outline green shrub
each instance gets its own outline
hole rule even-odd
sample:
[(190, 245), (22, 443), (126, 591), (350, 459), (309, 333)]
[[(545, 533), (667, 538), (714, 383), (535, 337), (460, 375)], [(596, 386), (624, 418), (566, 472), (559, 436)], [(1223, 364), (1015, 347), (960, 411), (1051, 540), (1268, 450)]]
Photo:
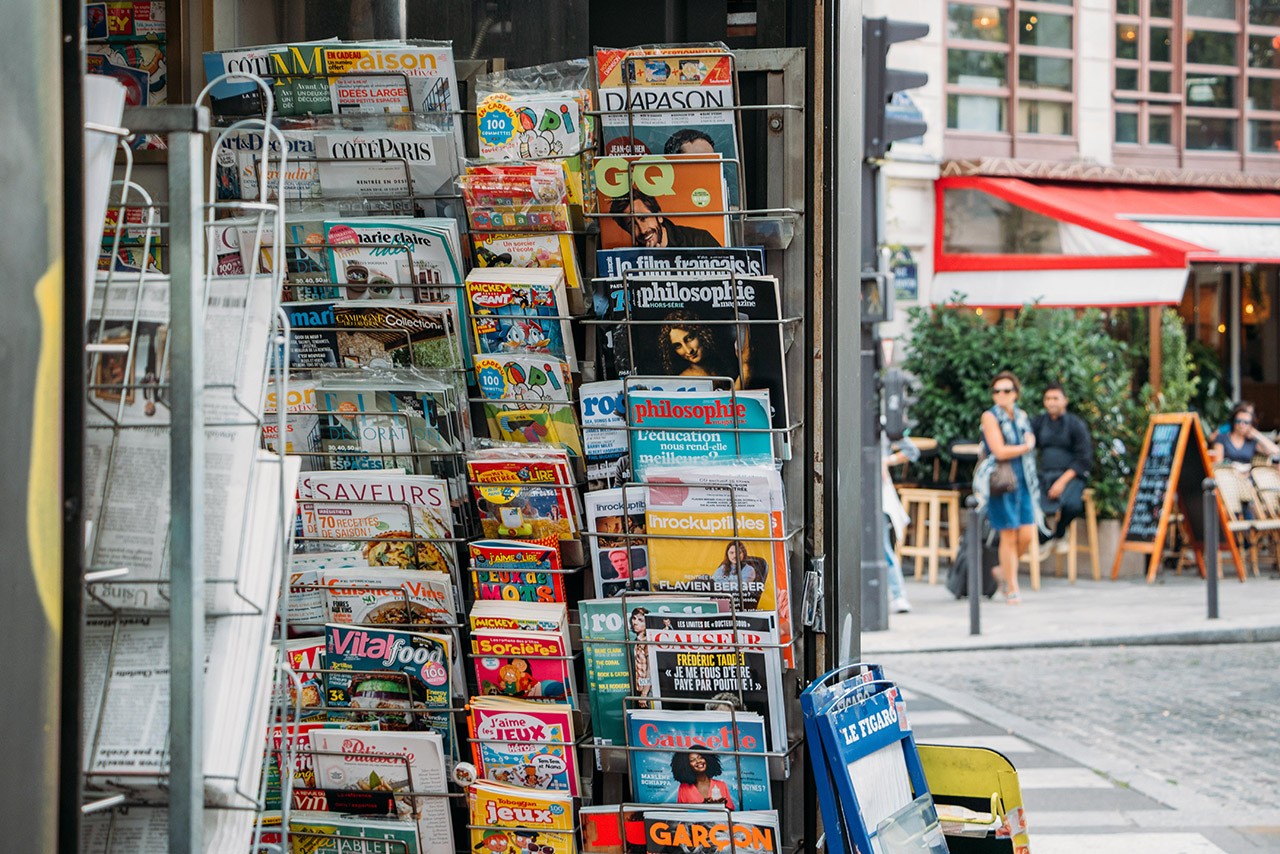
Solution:
[(1026, 309), (993, 324), (967, 310), (911, 308), (913, 330), (904, 367), (917, 375), (923, 387), (911, 413), (919, 420), (918, 435), (936, 437), (944, 454), (949, 442), (962, 439), (978, 440), (980, 413), (992, 405), (989, 389), (991, 378), (1001, 370), (1013, 370), (1024, 387), (1019, 403), (1031, 416), (1041, 411), (1040, 401), (1045, 384), (1056, 380), (1064, 386), (1071, 408), (1088, 423), (1095, 446), (1095, 461), (1090, 481), (1101, 518), (1122, 516), (1135, 459), (1146, 425), (1146, 412), (1133, 398), (1130, 347), (1112, 336), (1108, 323), (1100, 311)]

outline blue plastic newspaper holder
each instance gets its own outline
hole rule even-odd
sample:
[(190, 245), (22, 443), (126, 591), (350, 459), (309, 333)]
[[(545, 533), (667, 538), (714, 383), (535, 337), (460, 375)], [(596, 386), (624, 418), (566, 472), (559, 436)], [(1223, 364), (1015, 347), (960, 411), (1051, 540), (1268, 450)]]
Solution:
[(832, 854), (880, 854), (881, 846), (875, 842), (878, 827), (923, 796), (928, 799), (928, 788), (898, 687), (883, 678), (883, 669), (873, 664), (851, 664), (828, 672), (806, 688), (801, 697), (810, 760), (815, 776), (828, 851)]

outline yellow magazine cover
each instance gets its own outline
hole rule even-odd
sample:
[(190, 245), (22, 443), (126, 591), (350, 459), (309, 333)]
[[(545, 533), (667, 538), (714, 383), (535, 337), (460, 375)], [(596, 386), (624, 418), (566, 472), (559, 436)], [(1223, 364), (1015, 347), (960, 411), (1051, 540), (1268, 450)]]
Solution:
[(482, 780), (472, 785), (468, 790), (472, 851), (482, 854), (528, 854), (531, 850), (543, 854), (576, 854), (572, 800), (567, 793), (535, 790)]
[[(655, 590), (740, 596), (739, 608), (745, 610), (774, 610), (776, 606), (774, 575), (775, 557), (771, 514), (767, 512), (747, 512), (738, 508), (736, 515), (732, 510), (695, 512), (682, 506), (651, 507), (646, 512), (651, 586)], [(664, 486), (655, 490), (661, 492), (671, 489)]]

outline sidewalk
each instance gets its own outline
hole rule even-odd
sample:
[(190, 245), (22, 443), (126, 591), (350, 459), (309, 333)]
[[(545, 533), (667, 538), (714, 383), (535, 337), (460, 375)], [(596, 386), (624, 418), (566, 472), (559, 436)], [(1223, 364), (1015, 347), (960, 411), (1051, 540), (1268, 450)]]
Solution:
[(1025, 569), (1020, 577), (1021, 605), (1010, 606), (999, 593), (994, 599), (981, 598), (981, 635), (969, 635), (969, 600), (954, 598), (941, 581), (933, 587), (908, 577), (905, 590), (914, 610), (908, 614), (890, 614), (889, 631), (862, 633), (861, 640), (864, 661), (886, 653), (976, 649), (1168, 643), (1191, 644), (1280, 640), (1280, 581), (1269, 567), (1263, 567), (1263, 575), (1242, 583), (1233, 575), (1219, 581), (1219, 620), (1207, 620), (1206, 582), (1191, 568), (1179, 576), (1164, 570), (1152, 585), (1135, 576), (1111, 581), (1106, 573), (1095, 583), (1084, 566), (1076, 585), (1042, 572), (1040, 591), (1032, 591)]

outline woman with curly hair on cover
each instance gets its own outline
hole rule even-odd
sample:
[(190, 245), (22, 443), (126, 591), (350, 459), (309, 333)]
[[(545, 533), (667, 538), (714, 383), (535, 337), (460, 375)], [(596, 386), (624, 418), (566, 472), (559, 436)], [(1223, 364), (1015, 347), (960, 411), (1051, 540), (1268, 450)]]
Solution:
[(676, 803), (685, 804), (713, 804), (722, 805), (731, 811), (736, 809), (728, 784), (718, 778), (723, 772), (720, 760), (714, 753), (691, 753), (676, 753), (672, 759), (671, 766), (673, 775), (679, 784)]
[(737, 327), (741, 342), (740, 351), (735, 354), (733, 344), (724, 340), (732, 330), (728, 324), (719, 325), (702, 322), (690, 312), (678, 310), (668, 314), (660, 328), (657, 342), (663, 375), (672, 376), (689, 376), (730, 377), (735, 389), (749, 388), (750, 356), (748, 327), (745, 323)]

